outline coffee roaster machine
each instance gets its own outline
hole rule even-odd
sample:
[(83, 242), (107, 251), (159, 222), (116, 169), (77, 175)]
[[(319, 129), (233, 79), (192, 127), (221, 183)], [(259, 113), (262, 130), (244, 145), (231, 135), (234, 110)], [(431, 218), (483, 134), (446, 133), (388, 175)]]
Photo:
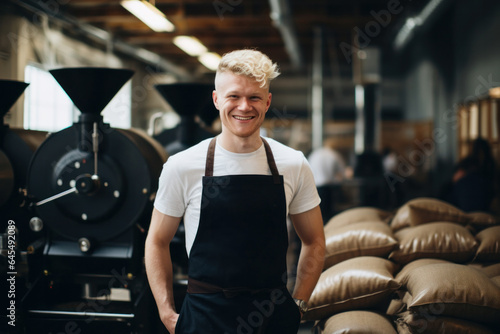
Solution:
[(38, 148), (31, 159), (26, 175), (26, 196), (29, 206), (31, 228), (44, 237), (44, 245), (32, 254), (33, 262), (39, 262), (39, 271), (21, 302), (21, 318), (26, 333), (102, 333), (108, 330), (114, 333), (153, 333), (156, 316), (153, 299), (148, 286), (143, 263), (143, 250), (159, 176), (167, 155), (162, 146), (144, 133), (131, 129), (116, 129), (103, 122), (101, 112), (118, 91), (134, 75), (131, 70), (104, 68), (64, 68), (49, 71), (81, 112), (77, 122), (67, 128), (49, 135)]
[(214, 88), (214, 84), (190, 82), (181, 82), (169, 84), (161, 84), (154, 86), (158, 92), (170, 105), (180, 118), (179, 124), (174, 128), (164, 130), (152, 136), (164, 146), (170, 156), (192, 146), (205, 139), (212, 137), (216, 134), (210, 128), (219, 114), (212, 101), (212, 92)]
[[(181, 151), (214, 134), (204, 130), (196, 120), (199, 116), (207, 123), (211, 123), (218, 115), (211, 101), (212, 84), (178, 83), (154, 86), (159, 93), (181, 117), (181, 122), (171, 133), (170, 139), (161, 143), (139, 130), (113, 128), (103, 122), (101, 112), (118, 91), (132, 76), (134, 72), (123, 69), (96, 68), (59, 68), (50, 72), (81, 112), (77, 122), (65, 129), (54, 133), (9, 128), (6, 124), (0, 127), (0, 182), (1, 186), (0, 201), (2, 224), (10, 220), (16, 223), (16, 307), (16, 327), (7, 330), (14, 333), (101, 333), (109, 330), (115, 333), (166, 333), (159, 320), (144, 270), (143, 250), (160, 173), (167, 156)], [(182, 227), (170, 245), (174, 268), (174, 289), (176, 308), (180, 308), (186, 289), (187, 258)], [(0, 111), (2, 118), (28, 85), (22, 82), (0, 80)], [(2, 232), (8, 227), (2, 225)]]
[(8, 112), (24, 91), (28, 85), (24, 82), (9, 80), (0, 80), (0, 214), (0, 274), (0, 288), (5, 294), (1, 301), (1, 316), (4, 320), (0, 326), (0, 332), (7, 332), (7, 322), (14, 318), (15, 308), (11, 306), (11, 301), (16, 301), (15, 297), (22, 296), (26, 291), (26, 284), (29, 280), (28, 259), (27, 253), (39, 245), (43, 244), (43, 239), (26, 224), (21, 222), (28, 222), (30, 217), (26, 209), (27, 204), (25, 200), (26, 176), (29, 163), (35, 151), (44, 140), (46, 136), (46, 132), (20, 129), (9, 126), (4, 120)]
[[(10, 109), (19, 98), (29, 84), (24, 82), (11, 80), (0, 80), (0, 91), (2, 95), (0, 99), (0, 117), (1, 121), (0, 126), (0, 225), (1, 233), (6, 232), (9, 220), (16, 221), (26, 220), (28, 216), (25, 209), (26, 205), (24, 193), (23, 191), (26, 187), (26, 179), (29, 163), (35, 151), (46, 138), (46, 132), (21, 129), (11, 127), (4, 122), (4, 118)], [(17, 233), (16, 238), (17, 248), (26, 249), (34, 240), (37, 236), (24, 224), (16, 225)], [(5, 242), (3, 235), (1, 242)]]

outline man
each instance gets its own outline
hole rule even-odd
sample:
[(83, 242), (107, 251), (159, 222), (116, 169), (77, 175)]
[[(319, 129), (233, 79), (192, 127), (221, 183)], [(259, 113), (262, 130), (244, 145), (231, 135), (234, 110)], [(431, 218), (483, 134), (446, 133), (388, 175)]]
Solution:
[[(259, 130), (271, 102), (270, 81), (279, 75), (277, 67), (266, 55), (254, 50), (238, 50), (225, 55), (221, 61), (216, 74), (213, 101), (220, 114), (223, 132), (215, 138), (206, 140), (169, 158), (163, 169), (146, 244), (146, 269), (162, 322), (170, 333), (297, 333), (301, 315), (322, 270), (325, 244), (319, 200), (311, 171), (303, 154), (273, 140), (260, 138)], [(172, 274), (169, 245), (183, 216), (185, 226), (187, 251), (189, 255), (188, 292), (180, 312), (176, 312), (173, 299)], [(287, 239), (286, 221), (288, 213), (302, 242), (293, 299), (286, 289), (286, 261)]]

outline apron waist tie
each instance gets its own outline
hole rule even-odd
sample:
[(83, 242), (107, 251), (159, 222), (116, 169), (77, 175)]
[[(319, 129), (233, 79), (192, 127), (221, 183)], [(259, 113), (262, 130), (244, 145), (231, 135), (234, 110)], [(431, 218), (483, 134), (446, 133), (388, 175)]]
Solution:
[(245, 293), (256, 294), (263, 292), (270, 292), (277, 289), (282, 289), (286, 287), (284, 285), (279, 287), (271, 288), (261, 288), (239, 287), (223, 288), (215, 285), (190, 278), (188, 278), (187, 293), (194, 294), (199, 294), (218, 293), (222, 292), (226, 298), (232, 298)]

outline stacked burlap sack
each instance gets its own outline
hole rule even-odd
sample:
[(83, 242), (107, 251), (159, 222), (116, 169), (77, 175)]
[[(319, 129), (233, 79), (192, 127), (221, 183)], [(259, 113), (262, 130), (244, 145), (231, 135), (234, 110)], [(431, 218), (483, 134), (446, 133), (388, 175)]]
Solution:
[(494, 216), (486, 213), (466, 213), (447, 203), (431, 198), (419, 198), (408, 202), (393, 213), (369, 207), (364, 207), (347, 210), (333, 217), (325, 226), (326, 244), (325, 267), (310, 300), (310, 309), (303, 319), (317, 321), (321, 334), (360, 333), (485, 333), (500, 333), (500, 226)]

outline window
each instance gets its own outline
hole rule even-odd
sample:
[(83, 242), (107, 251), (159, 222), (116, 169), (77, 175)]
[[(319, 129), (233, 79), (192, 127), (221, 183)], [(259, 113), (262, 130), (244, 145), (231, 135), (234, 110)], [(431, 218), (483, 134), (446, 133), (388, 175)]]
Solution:
[[(73, 122), (77, 121), (80, 111), (76, 108), (71, 100), (50, 73), (34, 65), (28, 65), (25, 70), (25, 81), (30, 84), (26, 91), (24, 111), (24, 128), (28, 129), (55, 132), (72, 125)], [(131, 82), (128, 81), (106, 107), (102, 113), (105, 123), (109, 123), (112, 127), (121, 128), (130, 128), (131, 124)]]
[(48, 131), (58, 131), (71, 125), (78, 111), (64, 91), (50, 73), (38, 67), (29, 65), (25, 68), (25, 81), (30, 84), (26, 90), (25, 104), (24, 109), (24, 129)]
[[(473, 141), (478, 138), (483, 138), (489, 142), (492, 150), (493, 156), (498, 158), (500, 153), (500, 140), (499, 135), (500, 119), (498, 116), (498, 112), (500, 101), (500, 96), (490, 95), (468, 103), (459, 106), (458, 110), (459, 124), (458, 130), (459, 138), (459, 158), (463, 158), (471, 152)], [(499, 159), (496, 163), (500, 163)]]

